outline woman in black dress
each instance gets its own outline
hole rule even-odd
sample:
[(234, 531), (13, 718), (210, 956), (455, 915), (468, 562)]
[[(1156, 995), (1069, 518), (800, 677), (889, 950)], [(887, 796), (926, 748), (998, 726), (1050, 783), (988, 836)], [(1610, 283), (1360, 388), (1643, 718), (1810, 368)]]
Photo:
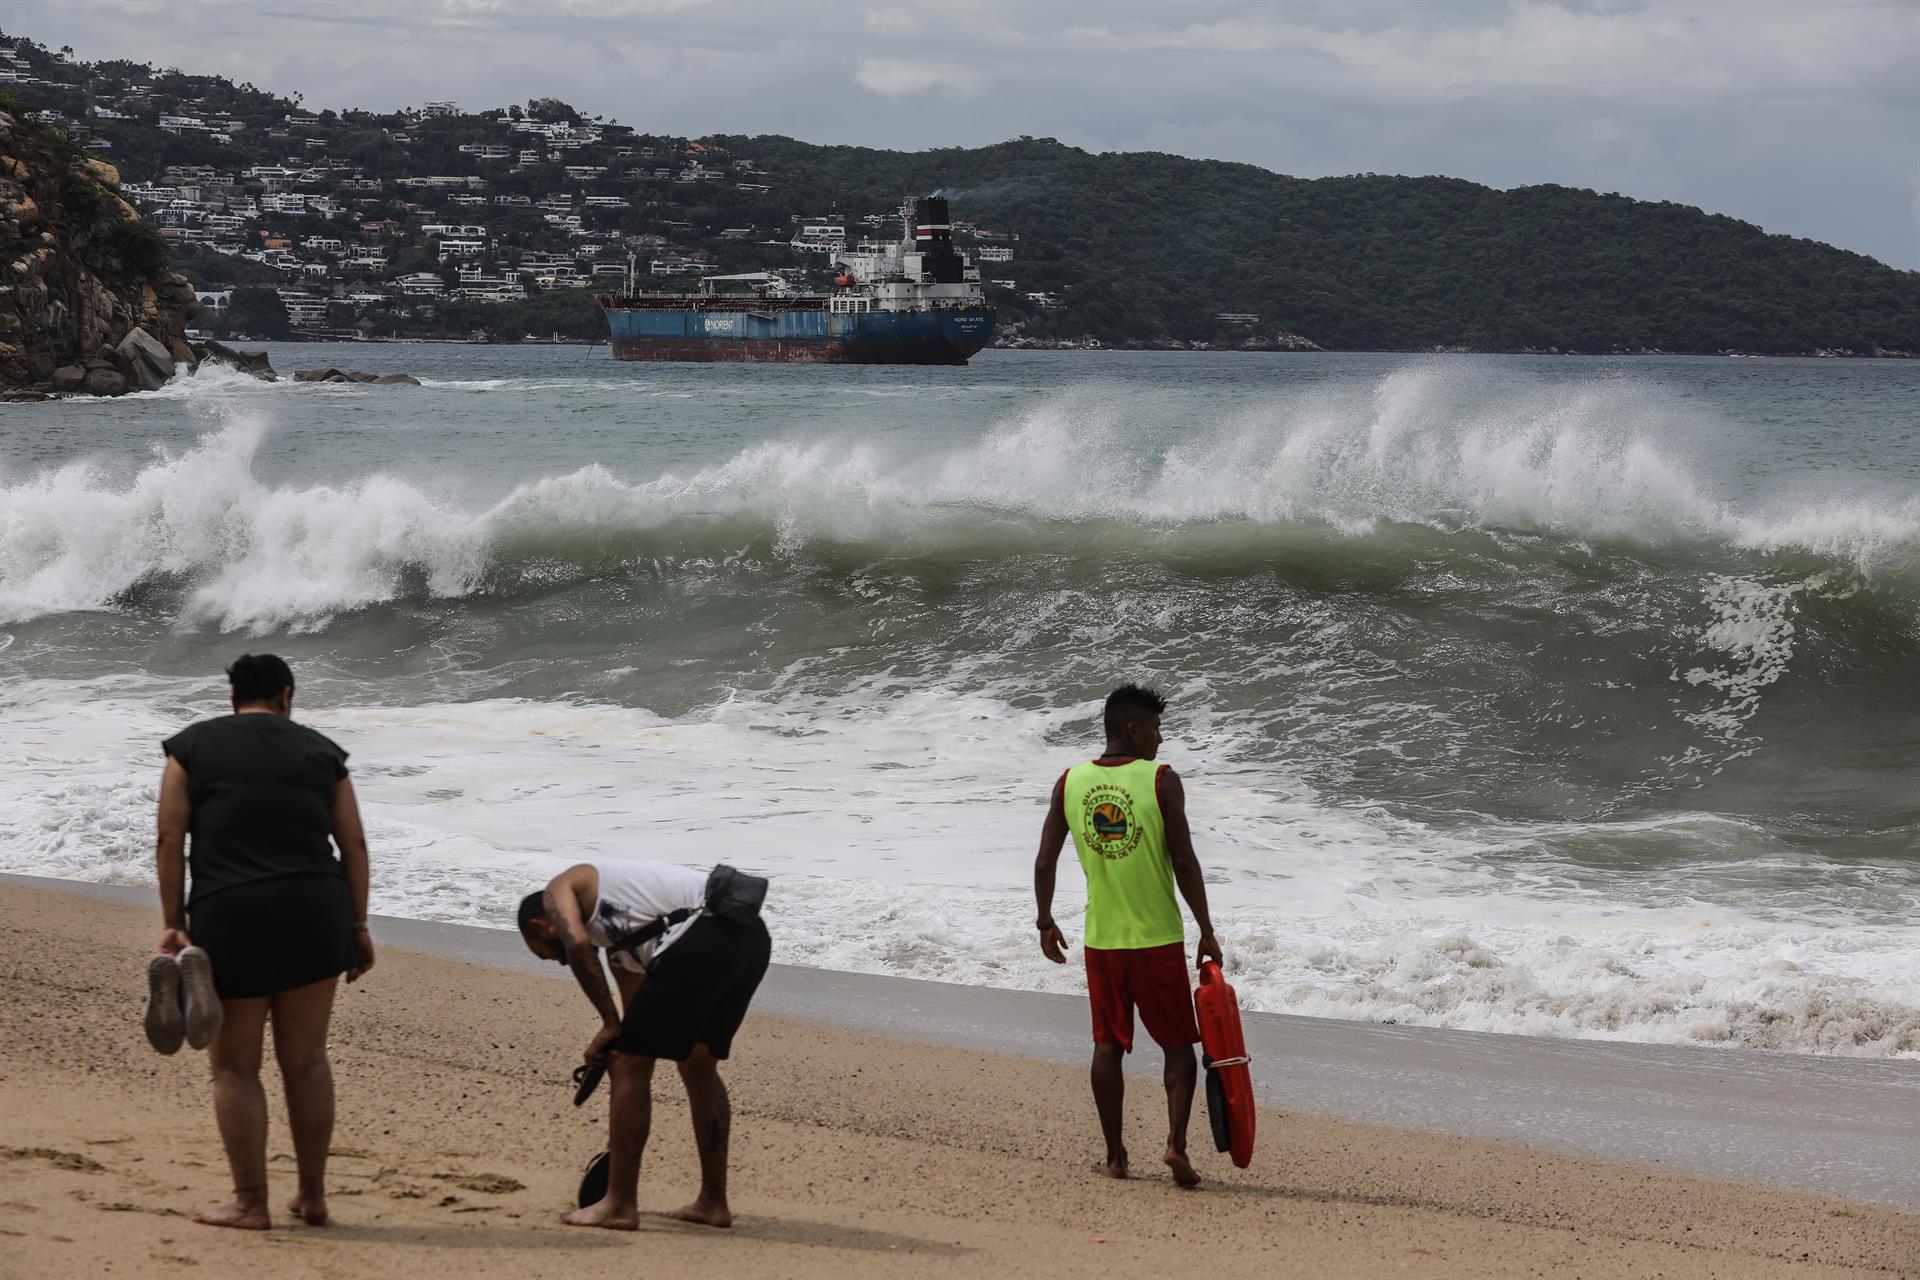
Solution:
[(285, 662), (271, 655), (244, 655), (228, 670), (234, 714), (195, 723), (168, 739), (158, 812), (158, 876), (165, 926), (159, 951), (173, 955), (194, 944), (208, 953), (224, 1015), (209, 1050), (217, 1121), (234, 1181), (235, 1201), (194, 1215), (203, 1224), (266, 1230), (271, 1224), (266, 1192), (266, 1104), (260, 1074), (264, 1028), (271, 1018), (295, 1147), (300, 1189), (290, 1211), (312, 1225), (327, 1221), (324, 1174), (334, 1119), (334, 1092), (325, 1043), (338, 977), (354, 981), (374, 965), (374, 951), (367, 927), (369, 857), (344, 751), (325, 737), (292, 721), (293, 677)]

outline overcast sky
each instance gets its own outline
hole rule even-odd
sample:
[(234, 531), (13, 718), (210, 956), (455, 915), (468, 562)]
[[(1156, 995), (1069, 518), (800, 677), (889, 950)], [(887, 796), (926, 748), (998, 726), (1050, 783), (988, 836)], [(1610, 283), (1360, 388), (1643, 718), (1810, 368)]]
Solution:
[(1047, 135), (1093, 150), (1156, 150), (1242, 161), (1305, 177), (1361, 172), (1452, 175), (1504, 187), (1544, 181), (1685, 202), (1920, 269), (1920, 1), (1577, 0), (1257, 4), (1236, 0), (933, 0), (879, 4), (736, 0), (263, 0), (7, 0), (4, 28), (87, 58), (122, 57), (226, 75), (324, 107), (396, 108), (448, 97), (473, 110), (550, 94), (650, 132), (784, 133), (815, 142), (913, 148)]

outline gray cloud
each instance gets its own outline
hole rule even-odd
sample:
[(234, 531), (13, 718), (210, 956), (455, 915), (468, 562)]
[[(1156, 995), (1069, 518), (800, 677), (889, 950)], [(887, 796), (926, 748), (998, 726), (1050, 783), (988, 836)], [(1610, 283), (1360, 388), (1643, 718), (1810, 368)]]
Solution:
[(647, 130), (785, 133), (811, 140), (903, 148), (992, 142), (1020, 134), (1049, 135), (1095, 150), (1151, 149), (1250, 162), (1304, 177), (1356, 172), (1447, 174), (1501, 186), (1554, 182), (1690, 203), (1920, 269), (1920, 3), (1723, 3), (1719, 0), (1332, 4), (1193, 0), (1036, 4), (1019, 0), (764, 3), (687, 0), (279, 0), (271, 9), (199, 0), (12, 0), (6, 28), (90, 58), (126, 57), (232, 76), (324, 106), (393, 108), (449, 96), (475, 108), (551, 94)]

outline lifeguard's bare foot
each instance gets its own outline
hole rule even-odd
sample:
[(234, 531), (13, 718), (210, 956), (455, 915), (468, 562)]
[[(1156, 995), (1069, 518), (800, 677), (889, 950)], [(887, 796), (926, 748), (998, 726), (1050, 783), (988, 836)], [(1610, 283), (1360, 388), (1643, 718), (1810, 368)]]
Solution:
[(632, 1231), (637, 1231), (639, 1224), (637, 1207), (618, 1209), (610, 1206), (609, 1201), (604, 1199), (594, 1204), (564, 1215), (561, 1221), (566, 1225)]
[(271, 1228), (270, 1214), (264, 1205), (256, 1205), (235, 1202), (196, 1212), (191, 1219), (198, 1224), (248, 1230), (265, 1231)]
[(1169, 1147), (1163, 1157), (1163, 1162), (1170, 1170), (1176, 1184), (1182, 1187), (1193, 1187), (1199, 1185), (1202, 1179), (1192, 1167), (1185, 1153)]
[(308, 1226), (319, 1227), (327, 1225), (330, 1215), (324, 1199), (311, 1199), (299, 1197), (290, 1202), (289, 1211), (294, 1218), (303, 1222)]
[(727, 1205), (713, 1205), (696, 1199), (693, 1203), (661, 1215), (669, 1219), (723, 1229), (732, 1227), (733, 1217)]

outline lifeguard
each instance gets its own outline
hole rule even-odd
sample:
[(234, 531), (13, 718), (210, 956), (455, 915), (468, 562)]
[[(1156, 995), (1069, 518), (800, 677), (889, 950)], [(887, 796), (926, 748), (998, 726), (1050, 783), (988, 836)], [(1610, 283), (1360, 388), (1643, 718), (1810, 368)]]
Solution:
[(1149, 1035), (1164, 1051), (1169, 1125), (1164, 1162), (1181, 1186), (1200, 1182), (1187, 1157), (1186, 1134), (1198, 1075), (1193, 1046), (1200, 1041), (1184, 947), (1184, 927), (1174, 888), (1184, 897), (1200, 930), (1197, 960), (1222, 959), (1209, 914), (1202, 871), (1193, 850), (1180, 779), (1170, 766), (1156, 763), (1165, 700), (1152, 690), (1131, 684), (1112, 691), (1104, 706), (1105, 751), (1098, 759), (1069, 768), (1054, 786), (1034, 869), (1040, 945), (1048, 959), (1064, 965), (1066, 942), (1051, 913), (1058, 859), (1070, 831), (1088, 883), (1084, 949), (1094, 1044), (1090, 1079), (1106, 1145), (1105, 1174), (1118, 1179), (1128, 1177), (1128, 1154), (1123, 1141), (1124, 1055), (1131, 1051), (1136, 1007)]

